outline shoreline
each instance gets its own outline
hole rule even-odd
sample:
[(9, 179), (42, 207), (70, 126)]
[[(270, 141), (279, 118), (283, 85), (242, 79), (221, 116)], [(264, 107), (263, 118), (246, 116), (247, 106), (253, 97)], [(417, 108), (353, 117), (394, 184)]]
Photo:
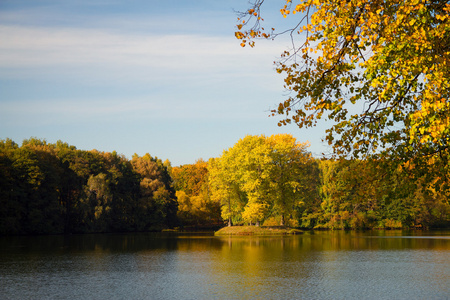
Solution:
[(303, 231), (294, 228), (284, 227), (272, 227), (250, 226), (229, 226), (222, 228), (214, 233), (215, 236), (242, 235), (241, 236), (255, 235), (259, 236), (268, 235), (294, 235), (303, 234)]

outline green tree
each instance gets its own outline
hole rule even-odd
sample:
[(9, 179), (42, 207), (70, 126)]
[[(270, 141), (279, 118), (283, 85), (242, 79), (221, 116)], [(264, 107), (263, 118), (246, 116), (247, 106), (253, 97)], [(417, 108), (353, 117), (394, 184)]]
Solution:
[(23, 141), (20, 147), (10, 139), (0, 140), (0, 234), (38, 234), (104, 232), (121, 232), (159, 229), (176, 225), (177, 204), (169, 172), (170, 162), (164, 162), (147, 154), (142, 158), (135, 156), (132, 161), (114, 152), (84, 151), (60, 141), (55, 144), (51, 144), (44, 140), (32, 138)]
[(83, 217), (89, 231), (98, 232), (107, 231), (110, 223), (111, 206), (113, 198), (107, 174), (103, 173), (90, 176), (85, 187), (86, 201), (86, 213)]
[(1, 172), (7, 176), (5, 183), (11, 190), (5, 194), (9, 196), (4, 200), (6, 205), (5, 208), (12, 215), (4, 217), (12, 222), (12, 227), (8, 225), (7, 233), (33, 233), (37, 234), (54, 233), (60, 233), (64, 232), (63, 209), (60, 202), (61, 180), (63, 169), (59, 160), (54, 153), (54, 148), (45, 142), (33, 138), (29, 140), (25, 140), (20, 148), (10, 141), (7, 140), (2, 150), (3, 162), (6, 168), (5, 172)]
[(56, 141), (58, 142), (54, 145), (56, 154), (60, 161), (63, 169), (63, 172), (60, 179), (61, 183), (60, 196), (60, 200), (64, 213), (64, 232), (68, 233), (79, 232), (83, 231), (79, 228), (84, 222), (81, 218), (80, 204), (79, 200), (83, 193), (83, 184), (85, 184), (85, 179), (81, 174), (85, 173), (87, 177), (88, 172), (80, 172), (80, 175), (76, 173), (77, 169), (75, 162), (79, 157), (81, 151), (76, 149), (77, 148), (61, 141)]
[(17, 144), (10, 139), (0, 140), (0, 234), (18, 234), (23, 233), (21, 222), (25, 213), (24, 198), (24, 189), (19, 186), (17, 170), (13, 167), (14, 159), (14, 153), (19, 148)]
[(342, 159), (337, 161), (323, 161), (321, 165), (323, 182), (321, 190), (323, 199), (321, 206), (322, 214), (320, 221), (322, 225), (328, 228), (370, 228), (375, 224), (369, 224), (373, 214), (378, 208), (377, 184), (380, 182), (377, 178), (382, 176), (379, 171), (376, 164), (367, 161), (353, 160), (346, 160)]

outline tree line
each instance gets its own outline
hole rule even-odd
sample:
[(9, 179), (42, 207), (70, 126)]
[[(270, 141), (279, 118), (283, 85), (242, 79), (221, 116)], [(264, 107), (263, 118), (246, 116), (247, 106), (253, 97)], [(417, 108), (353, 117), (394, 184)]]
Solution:
[(411, 228), (450, 227), (450, 205), (446, 179), (438, 172), (417, 172), (418, 167), (411, 163), (400, 164), (392, 160), (372, 159), (316, 159), (307, 150), (308, 144), (298, 142), (291, 135), (281, 134), (271, 136), (246, 136), (218, 157), (176, 167), (148, 154), (141, 157), (135, 154), (130, 160), (116, 152), (84, 151), (60, 141), (53, 144), (34, 138), (23, 141), (21, 147), (10, 139), (0, 140), (0, 234), (39, 234), (157, 231), (167, 228), (214, 228), (226, 225), (248, 225), (289, 226), (313, 229)]
[(42, 234), (139, 231), (159, 230), (163, 228), (175, 226), (177, 221), (177, 203), (168, 164), (148, 154), (141, 157), (135, 155), (129, 160), (115, 152), (83, 151), (60, 141), (55, 144), (48, 143), (44, 140), (32, 138), (24, 141), (20, 147), (10, 139), (0, 141), (0, 234)]

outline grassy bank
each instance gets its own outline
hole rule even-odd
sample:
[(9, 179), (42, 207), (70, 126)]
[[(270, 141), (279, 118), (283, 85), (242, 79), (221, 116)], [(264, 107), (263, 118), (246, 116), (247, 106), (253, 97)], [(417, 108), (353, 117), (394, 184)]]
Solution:
[(232, 226), (230, 227), (225, 227), (215, 232), (215, 236), (234, 235), (255, 235), (259, 236), (270, 235), (291, 235), (300, 234), (304, 233), (300, 230), (284, 227), (271, 227), (249, 226)]

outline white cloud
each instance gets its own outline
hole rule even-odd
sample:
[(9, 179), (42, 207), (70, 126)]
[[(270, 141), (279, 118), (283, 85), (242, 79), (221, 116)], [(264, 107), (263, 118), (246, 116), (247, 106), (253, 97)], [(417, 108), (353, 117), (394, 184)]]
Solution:
[(138, 35), (110, 32), (98, 29), (38, 28), (15, 26), (0, 26), (0, 38), (2, 42), (0, 46), (0, 68), (70, 67), (93, 66), (136, 68), (153, 68), (169, 70), (175, 70), (179, 72), (193, 72), (205, 70), (212, 71), (235, 70), (249, 66), (257, 66), (256, 62), (262, 63), (261, 56), (274, 58), (282, 49), (274, 44), (252, 49), (250, 53), (247, 49), (243, 49), (238, 45), (238, 41), (231, 37), (190, 35)]
[[(232, 37), (192, 35), (151, 35), (127, 34), (98, 29), (46, 28), (35, 28), (19, 26), (0, 26), (0, 39), (5, 42), (0, 45), (0, 77), (36, 80), (44, 78), (55, 84), (73, 82), (81, 88), (100, 85), (107, 86), (123, 86), (126, 92), (115, 97), (106, 90), (103, 96), (77, 98), (75, 90), (64, 96), (65, 101), (56, 98), (47, 93), (46, 100), (34, 105), (35, 99), (21, 99), (31, 103), (24, 105), (4, 102), (8, 99), (0, 99), (3, 104), (3, 109), (10, 111), (10, 115), (14, 115), (13, 110), (35, 112), (91, 116), (95, 114), (112, 114), (116, 111), (125, 111), (135, 109), (139, 112), (152, 111), (178, 112), (181, 116), (194, 107), (213, 110), (218, 114), (232, 101), (236, 107), (236, 97), (247, 97), (246, 103), (253, 105), (254, 101), (262, 101), (251, 96), (251, 91), (280, 91), (281, 82), (273, 70), (272, 62), (279, 51), (275, 45), (268, 43), (252, 49), (240, 47), (238, 41)], [(146, 96), (126, 96), (127, 91), (132, 92), (134, 87), (141, 89)], [(154, 107), (156, 103), (168, 102), (165, 107)], [(128, 108), (123, 108), (121, 103), (131, 103)], [(90, 103), (89, 107), (79, 104), (85, 102)], [(147, 103), (142, 108), (140, 103)], [(276, 101), (271, 101), (266, 107)]]

